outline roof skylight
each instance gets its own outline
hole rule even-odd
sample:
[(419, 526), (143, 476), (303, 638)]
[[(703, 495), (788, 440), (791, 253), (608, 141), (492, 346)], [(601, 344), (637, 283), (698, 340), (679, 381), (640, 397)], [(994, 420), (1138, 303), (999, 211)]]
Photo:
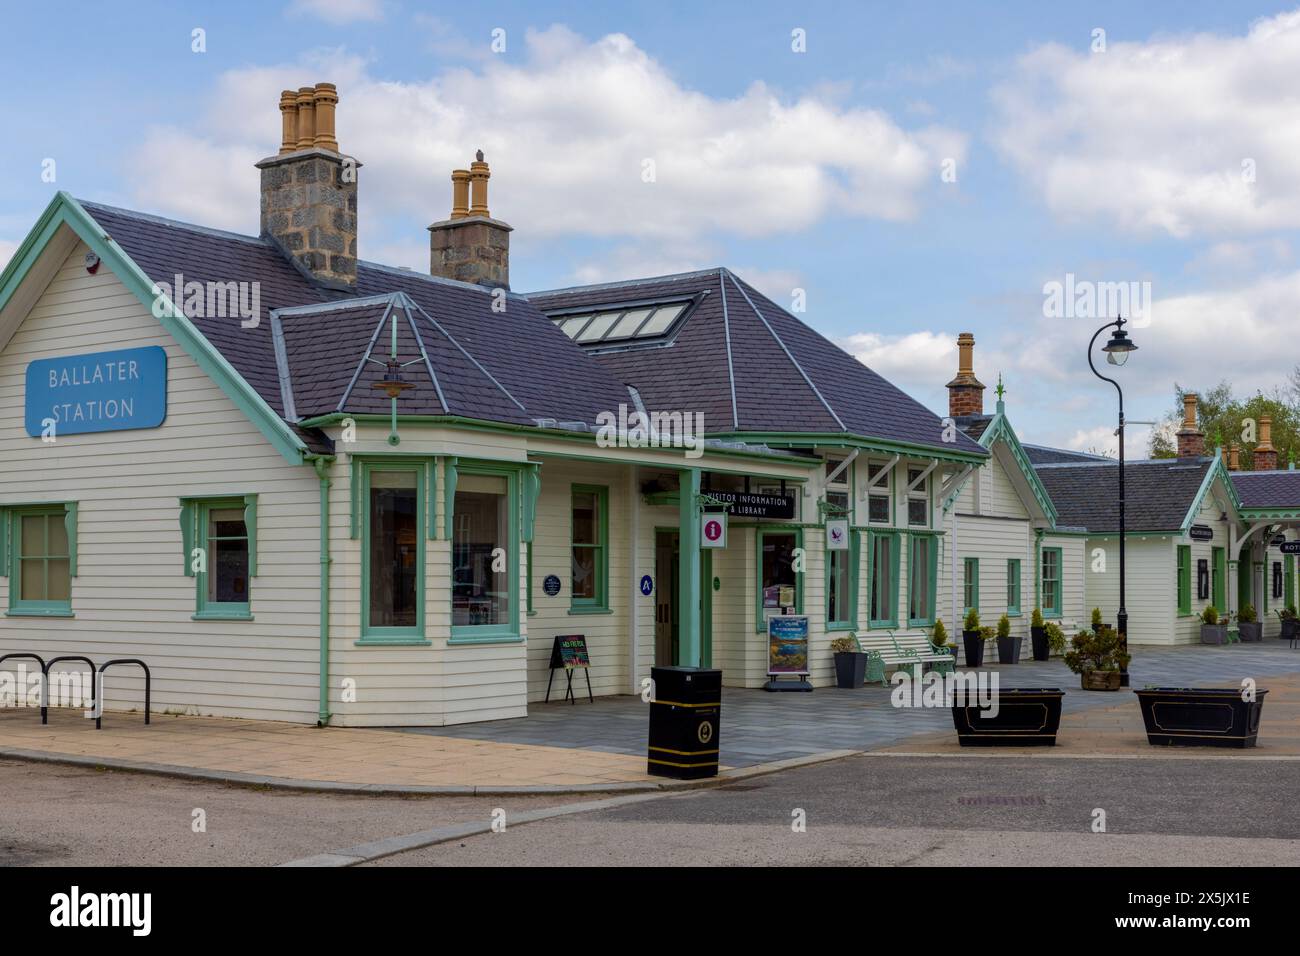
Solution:
[(585, 346), (640, 342), (666, 335), (686, 312), (692, 302), (680, 301), (663, 303), (637, 303), (622, 307), (607, 307), (579, 313), (566, 313), (551, 316), (553, 322), (573, 340)]

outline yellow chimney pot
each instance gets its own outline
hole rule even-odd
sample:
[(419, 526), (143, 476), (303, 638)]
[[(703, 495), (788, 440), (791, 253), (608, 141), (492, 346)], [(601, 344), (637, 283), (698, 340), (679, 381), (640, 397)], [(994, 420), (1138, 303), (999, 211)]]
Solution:
[(315, 148), (338, 152), (339, 148), (335, 132), (335, 113), (338, 97), (335, 85), (331, 83), (318, 83), (313, 91), (315, 129), (313, 141)]
[(304, 87), (299, 89), (296, 99), (297, 105), (297, 136), (296, 149), (301, 150), (312, 148), (315, 140), (315, 128), (314, 107), (315, 91), (313, 87)]

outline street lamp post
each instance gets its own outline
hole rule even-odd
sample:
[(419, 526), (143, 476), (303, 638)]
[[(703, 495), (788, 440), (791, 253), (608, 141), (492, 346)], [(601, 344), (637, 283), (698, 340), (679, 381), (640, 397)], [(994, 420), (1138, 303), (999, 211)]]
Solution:
[[(1097, 377), (1115, 386), (1119, 399), (1118, 429), (1119, 469), (1118, 495), (1119, 515), (1119, 606), (1117, 614), (1117, 627), (1121, 651), (1127, 654), (1128, 647), (1127, 632), (1125, 543), (1125, 449), (1124, 444), (1125, 422), (1122, 390), (1118, 382), (1101, 374), (1093, 363), (1093, 348), (1099, 335), (1107, 329), (1114, 327), (1115, 331), (1103, 350), (1107, 355), (1107, 363), (1121, 367), (1126, 362), (1129, 354), (1137, 348), (1122, 329), (1126, 321), (1120, 316), (1115, 321), (1108, 323), (1097, 330), (1090, 341), (1087, 356), (1090, 368)], [(1121, 666), (1121, 686), (1126, 687), (1130, 686), (1128, 667), (1126, 663)]]

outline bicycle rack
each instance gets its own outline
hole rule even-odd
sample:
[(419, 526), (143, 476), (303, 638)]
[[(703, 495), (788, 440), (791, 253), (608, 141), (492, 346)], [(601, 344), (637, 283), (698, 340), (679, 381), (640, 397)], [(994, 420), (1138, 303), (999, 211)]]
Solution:
[[(102, 674), (108, 667), (118, 664), (134, 664), (139, 666), (143, 669), (145, 676), (145, 724), (149, 726), (150, 720), (151, 674), (147, 665), (141, 659), (124, 658), (108, 660), (99, 667), (97, 676)], [(96, 730), (101, 729), (102, 709), (96, 719)]]
[(28, 658), (36, 660), (40, 664), (42, 676), (41, 715), (42, 724), (47, 723), (46, 679), (46, 663), (38, 654), (25, 652), (15, 652), (0, 656), (0, 664), (9, 659), (20, 658)]
[[(95, 694), (96, 674), (96, 668), (93, 662), (87, 656), (73, 655), (66, 655), (53, 658), (43, 665), (45, 677), (45, 685), (47, 692), (49, 687), (49, 677), (50, 669), (57, 663), (64, 661), (75, 661), (84, 662), (90, 669), (92, 683), (90, 688), (92, 705), (94, 711), (96, 698)], [(46, 713), (43, 707), (42, 723), (46, 723)]]

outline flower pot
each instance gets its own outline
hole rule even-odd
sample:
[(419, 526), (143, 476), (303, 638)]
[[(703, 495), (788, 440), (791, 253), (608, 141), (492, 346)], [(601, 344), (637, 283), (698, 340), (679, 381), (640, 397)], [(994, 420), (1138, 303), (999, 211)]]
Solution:
[(1296, 634), (1297, 626), (1300, 622), (1293, 618), (1283, 618), (1281, 622), (1281, 627), (1280, 640), (1292, 640)]
[(1227, 624), (1221, 624), (1213, 625), (1205, 624), (1201, 624), (1201, 643), (1221, 645), (1227, 643)]
[(836, 677), (836, 684), (837, 688), (851, 689), (864, 687), (868, 655), (864, 652), (850, 652), (834, 653), (834, 658)]
[(1038, 688), (1034, 689), (999, 689), (998, 694), (998, 710), (995, 716), (982, 716), (981, 708), (973, 701), (960, 701), (951, 708), (960, 746), (1054, 746), (1060, 721), (1063, 692), (1060, 688)]
[(1262, 641), (1262, 622), (1239, 622), (1238, 626), (1240, 637), (1243, 642), (1258, 642)]
[(962, 630), (966, 666), (975, 667), (981, 666), (983, 662), (984, 646), (983, 638), (978, 630)]
[(1050, 647), (1046, 631), (1046, 627), (1031, 627), (1031, 635), (1033, 660), (1038, 661), (1047, 661), (1050, 657)]
[(997, 637), (998, 657), (999, 663), (1019, 664), (1023, 637), (1019, 636)]
[(1140, 703), (1149, 743), (1153, 745), (1188, 746), (1210, 746), (1240, 748), (1255, 747), (1262, 713), (1263, 698), (1267, 690), (1255, 690), (1254, 700), (1245, 701), (1239, 689), (1153, 688), (1135, 691)]
[(1118, 670), (1112, 671), (1086, 670), (1081, 673), (1081, 686), (1083, 690), (1106, 691), (1116, 691), (1120, 689), (1121, 683), (1121, 674)]

